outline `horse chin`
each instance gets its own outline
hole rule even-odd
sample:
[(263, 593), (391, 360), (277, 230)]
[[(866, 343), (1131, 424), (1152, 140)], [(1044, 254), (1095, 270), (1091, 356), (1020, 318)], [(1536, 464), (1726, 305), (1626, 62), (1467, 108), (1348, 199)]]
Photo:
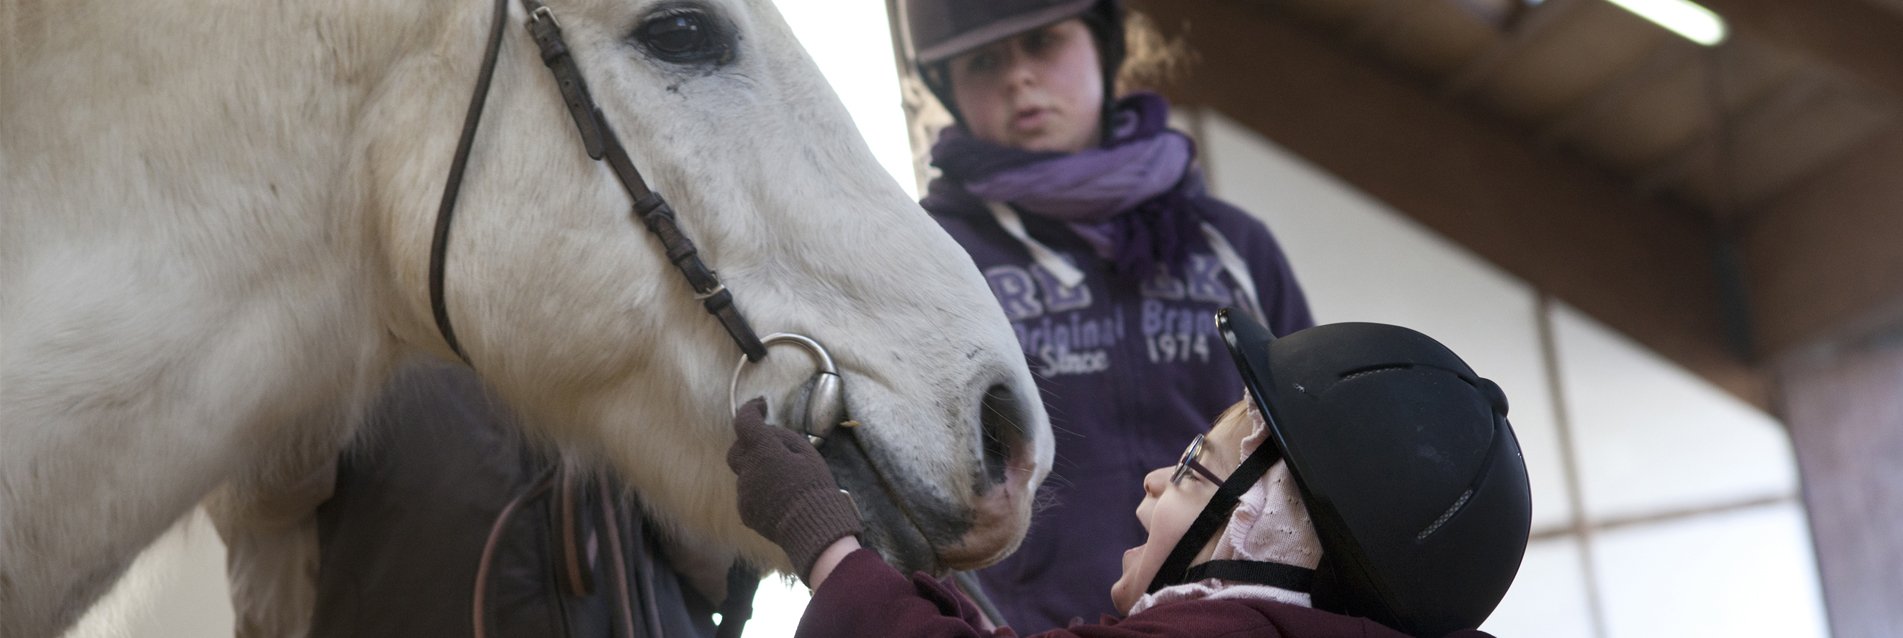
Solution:
[(938, 560), (951, 569), (970, 570), (988, 566), (1001, 560), (1016, 550), (1028, 530), (1031, 514), (1029, 491), (1023, 487), (1030, 484), (1026, 465), (1015, 465), (1007, 471), (1007, 482), (992, 487), (988, 493), (973, 502), (969, 518), (973, 523), (967, 533), (949, 544), (941, 545), (937, 553)]
[(821, 449), (839, 483), (850, 494), (862, 519), (867, 523), (862, 543), (879, 552), (886, 561), (904, 572), (919, 571), (942, 575), (949, 570), (972, 570), (993, 564), (1015, 551), (1028, 528), (1030, 517), (1028, 489), (1031, 471), (1021, 464), (1013, 467), (1005, 485), (997, 485), (983, 497), (968, 503), (947, 503), (924, 496), (925, 490), (907, 489), (909, 478), (881, 471), (877, 456), (865, 447), (865, 440), (846, 431), (830, 438)]
[(965, 525), (945, 523), (949, 520), (966, 520), (962, 517), (920, 516), (912, 510), (920, 506), (915, 495), (908, 495), (877, 467), (863, 440), (849, 431), (834, 434), (821, 449), (837, 481), (852, 498), (861, 518), (867, 524), (862, 544), (879, 552), (885, 561), (904, 572), (921, 571), (938, 574), (950, 567), (940, 560), (938, 548), (955, 544), (963, 534)]

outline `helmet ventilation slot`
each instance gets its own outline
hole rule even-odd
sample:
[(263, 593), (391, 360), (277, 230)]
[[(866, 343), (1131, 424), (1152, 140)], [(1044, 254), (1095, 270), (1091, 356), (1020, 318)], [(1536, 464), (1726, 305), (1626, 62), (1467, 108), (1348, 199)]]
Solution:
[(1416, 542), (1421, 542), (1434, 533), (1457, 514), (1469, 501), (1475, 492), (1472, 488), (1464, 491), (1450, 507), (1434, 521), (1419, 533), (1415, 538)]
[(1342, 375), (1340, 381), (1347, 381), (1366, 376), (1383, 372), (1403, 370), (1413, 367), (1409, 365), (1380, 365), (1352, 370)]

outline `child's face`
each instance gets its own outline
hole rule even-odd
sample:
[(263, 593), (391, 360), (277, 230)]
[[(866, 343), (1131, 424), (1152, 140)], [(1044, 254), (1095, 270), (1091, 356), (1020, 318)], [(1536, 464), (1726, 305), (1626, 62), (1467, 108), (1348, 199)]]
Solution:
[[(1151, 471), (1143, 481), (1144, 497), (1137, 508), (1136, 515), (1149, 534), (1146, 544), (1127, 550), (1122, 557), (1123, 575), (1112, 587), (1111, 594), (1116, 607), (1127, 612), (1143, 594), (1172, 550), (1219, 487), (1196, 471), (1185, 472), (1179, 481), (1171, 483), (1176, 465)], [(1220, 478), (1225, 478), (1241, 462), (1237, 455), (1241, 441), (1248, 433), (1250, 424), (1246, 411), (1231, 409), (1206, 435), (1196, 460)], [(1196, 564), (1207, 561), (1213, 551), (1215, 536), (1191, 563)]]
[(1097, 145), (1105, 89), (1098, 55), (1090, 30), (1081, 19), (1074, 18), (1010, 37), (954, 58), (949, 65), (954, 98), (969, 131), (978, 138), (999, 145), (1034, 151), (1074, 152)]

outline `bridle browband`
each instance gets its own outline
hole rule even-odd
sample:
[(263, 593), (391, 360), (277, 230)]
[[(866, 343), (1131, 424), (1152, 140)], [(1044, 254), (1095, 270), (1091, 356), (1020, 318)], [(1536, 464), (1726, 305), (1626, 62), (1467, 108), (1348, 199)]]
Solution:
[[(731, 293), (700, 257), (694, 243), (679, 226), (673, 208), (647, 184), (591, 96), (552, 12), (538, 0), (520, 0), (530, 17), (525, 25), (537, 44), (544, 64), (552, 71), (590, 159), (606, 161), (631, 198), (635, 217), (664, 244), (668, 261), (680, 271), (707, 312), (716, 317), (749, 361), (757, 361), (766, 355), (766, 347), (736, 307)], [(506, 15), (506, 0), (495, 0), (493, 17), (479, 76), (465, 118), (437, 215), (430, 255), (429, 292), (435, 322), (448, 347), (467, 364), (474, 366), (456, 337), (446, 308), (444, 279), (448, 237), (459, 191), (498, 58)]]

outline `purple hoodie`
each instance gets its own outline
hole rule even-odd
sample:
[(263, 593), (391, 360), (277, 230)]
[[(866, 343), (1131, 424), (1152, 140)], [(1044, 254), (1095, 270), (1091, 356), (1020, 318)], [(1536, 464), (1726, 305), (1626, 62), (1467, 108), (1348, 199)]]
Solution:
[[(1215, 330), (1214, 315), (1222, 306), (1245, 306), (1238, 286), (1201, 235), (1184, 233), (1178, 257), (1142, 283), (1120, 273), (1115, 259), (1067, 222), (1020, 209), (1028, 235), (1064, 256), (1086, 274), (1082, 284), (1067, 289), (1035, 262), (1025, 246), (1005, 231), (980, 200), (950, 178), (938, 178), (922, 205), (970, 254), (1011, 321), (1045, 399), (1055, 432), (1056, 462), (1037, 499), (1046, 505), (1035, 514), (1027, 537), (1017, 553), (977, 576), (1012, 627), (1027, 633), (1066, 626), (1071, 619), (1115, 614), (1108, 591), (1121, 572), (1120, 555), (1146, 538), (1134, 514), (1145, 473), (1175, 463), (1185, 446), (1243, 393), (1242, 381)], [(1284, 334), (1313, 325), (1307, 303), (1276, 240), (1259, 220), (1206, 194), (1199, 174), (1192, 166), (1169, 191), (1146, 204), (1169, 204), (1168, 217), (1185, 216), (1213, 225), (1244, 260), (1261, 301), (1262, 315), (1273, 332)]]

